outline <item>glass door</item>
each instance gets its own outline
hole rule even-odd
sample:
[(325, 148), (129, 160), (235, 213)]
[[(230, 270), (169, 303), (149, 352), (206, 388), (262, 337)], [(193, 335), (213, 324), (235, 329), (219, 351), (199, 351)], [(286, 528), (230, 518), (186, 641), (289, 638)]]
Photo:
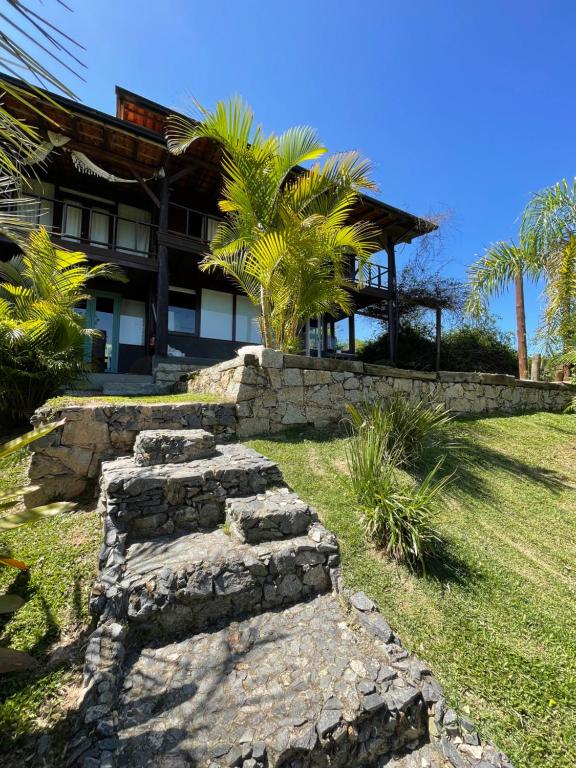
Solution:
[(116, 372), (118, 367), (118, 349), (120, 318), (121, 298), (118, 294), (101, 292), (96, 292), (87, 300), (86, 311), (86, 319), (87, 327), (100, 331), (100, 335), (94, 338), (88, 346), (87, 351), (87, 359), (92, 365), (92, 370), (97, 373), (108, 372)]

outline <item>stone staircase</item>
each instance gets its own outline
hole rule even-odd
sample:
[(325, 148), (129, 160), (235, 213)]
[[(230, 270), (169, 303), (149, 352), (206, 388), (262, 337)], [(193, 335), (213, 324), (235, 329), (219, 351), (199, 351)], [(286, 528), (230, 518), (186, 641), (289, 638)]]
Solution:
[(441, 688), (425, 665), (406, 651), (373, 603), (362, 592), (348, 597), (339, 588), (339, 556), (336, 538), (320, 524), (314, 511), (286, 487), (277, 465), (242, 444), (216, 445), (214, 437), (203, 430), (142, 431), (135, 442), (133, 456), (109, 461), (102, 466), (101, 501), (104, 520), (104, 539), (100, 554), (100, 575), (91, 595), (91, 607), (99, 622), (87, 648), (82, 728), (70, 744), (68, 764), (94, 768), (153, 766), (161, 768), (343, 768), (347, 766), (387, 766), (391, 768), (509, 768), (510, 762), (492, 747), (481, 743), (473, 725), (446, 708)]

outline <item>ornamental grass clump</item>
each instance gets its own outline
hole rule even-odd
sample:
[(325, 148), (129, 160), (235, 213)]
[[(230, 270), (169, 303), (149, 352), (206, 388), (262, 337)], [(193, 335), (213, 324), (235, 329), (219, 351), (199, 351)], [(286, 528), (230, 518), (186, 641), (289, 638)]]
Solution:
[(435, 553), (442, 544), (442, 539), (434, 523), (436, 499), (450, 480), (450, 475), (440, 475), (445, 457), (441, 457), (421, 481), (412, 478), (400, 467), (412, 464), (420, 455), (425, 445), (440, 444), (446, 439), (445, 429), (451, 417), (442, 407), (429, 403), (413, 403), (395, 395), (386, 400), (349, 407), (351, 432), (346, 452), (351, 487), (356, 500), (359, 517), (366, 538), (392, 558), (407, 565), (425, 567), (426, 559)]
[(364, 427), (373, 428), (380, 437), (383, 452), (395, 456), (396, 464), (409, 466), (415, 464), (426, 449), (446, 447), (450, 442), (449, 425), (453, 418), (444, 405), (428, 397), (416, 401), (394, 391), (391, 395), (373, 402), (365, 401), (357, 406), (348, 404), (349, 421), (355, 433), (360, 432)]

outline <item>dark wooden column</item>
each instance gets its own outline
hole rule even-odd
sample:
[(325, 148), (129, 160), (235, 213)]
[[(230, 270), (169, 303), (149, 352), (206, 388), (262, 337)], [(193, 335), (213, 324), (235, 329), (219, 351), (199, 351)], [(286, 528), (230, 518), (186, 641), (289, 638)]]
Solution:
[[(168, 252), (167, 246), (159, 243), (158, 250), (158, 265), (156, 311), (156, 354), (163, 357), (167, 356), (168, 342), (168, 316), (169, 294), (169, 275)], [(160, 237), (167, 232), (168, 226), (169, 180), (167, 174), (161, 181), (158, 232)]]
[(349, 339), (348, 352), (351, 354), (355, 354), (356, 347), (355, 344), (355, 315), (353, 311), (352, 314), (348, 316), (349, 330)]
[(437, 307), (435, 311), (436, 311), (436, 335), (435, 339), (436, 345), (436, 371), (440, 371), (441, 355), (441, 347), (442, 325), (441, 317), (442, 315), (442, 311), (440, 307)]
[(388, 258), (388, 317), (389, 355), (391, 364), (395, 365), (397, 361), (398, 314), (395, 250), (394, 241), (389, 237), (386, 244), (386, 250)]

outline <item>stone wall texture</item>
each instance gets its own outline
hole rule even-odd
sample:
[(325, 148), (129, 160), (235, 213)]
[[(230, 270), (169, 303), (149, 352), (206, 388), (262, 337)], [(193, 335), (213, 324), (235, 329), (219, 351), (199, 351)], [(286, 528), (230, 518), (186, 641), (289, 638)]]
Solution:
[(518, 380), (510, 375), (448, 372), (432, 373), (404, 370), (352, 361), (289, 355), (260, 347), (243, 347), (233, 360), (191, 374), (186, 386), (189, 392), (211, 392), (236, 402), (239, 438), (280, 431), (291, 425), (307, 425), (322, 426), (340, 421), (346, 413), (346, 405), (384, 396), (396, 391), (416, 399), (431, 397), (444, 404), (457, 415), (506, 414), (540, 410), (561, 412), (576, 394), (576, 387), (571, 384)]
[(232, 403), (207, 404), (190, 402), (186, 403), (159, 403), (142, 405), (70, 406), (58, 409), (44, 408), (37, 411), (32, 420), (34, 425), (61, 420), (65, 423), (45, 437), (35, 442), (29, 473), (30, 480), (34, 487), (25, 496), (26, 505), (31, 506), (59, 499), (71, 499), (88, 492), (98, 479), (102, 461), (131, 453), (137, 435), (144, 430), (169, 429), (205, 429), (224, 441), (235, 437), (237, 429), (236, 405)]
[(40, 409), (33, 418), (34, 424), (63, 419), (64, 425), (35, 443), (29, 476), (36, 488), (27, 494), (25, 502), (29, 505), (60, 499), (71, 499), (88, 491), (98, 477), (102, 461), (131, 453), (138, 432), (145, 430), (203, 428), (214, 434), (220, 441), (278, 432), (294, 425), (324, 426), (338, 423), (346, 413), (346, 405), (380, 397), (398, 391), (411, 398), (434, 397), (458, 415), (509, 413), (543, 410), (561, 412), (576, 394), (576, 386), (562, 383), (520, 381), (506, 375), (442, 372), (438, 374), (404, 370), (350, 361), (289, 355), (261, 347), (243, 347), (234, 359), (190, 374), (188, 381), (178, 383), (179, 390), (191, 392), (211, 393), (221, 397), (223, 402), (215, 404), (195, 403), (89, 406), (69, 406), (58, 410)]

